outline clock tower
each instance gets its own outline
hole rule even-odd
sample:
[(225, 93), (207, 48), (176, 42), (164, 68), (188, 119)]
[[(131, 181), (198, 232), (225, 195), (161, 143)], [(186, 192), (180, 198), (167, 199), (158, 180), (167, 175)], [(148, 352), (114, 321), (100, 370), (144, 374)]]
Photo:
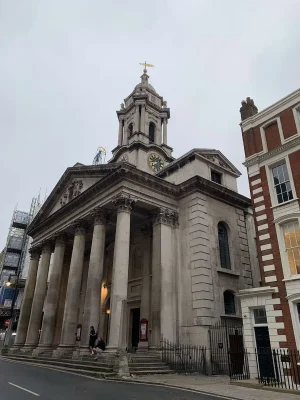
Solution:
[(149, 78), (146, 67), (141, 77), (141, 81), (134, 89), (128, 97), (124, 99), (120, 109), (117, 113), (119, 123), (118, 146), (112, 152), (114, 157), (108, 162), (115, 162), (126, 161), (134, 165), (139, 169), (155, 174), (167, 165), (174, 160), (172, 153), (173, 149), (168, 146), (167, 137), (167, 126), (170, 115), (170, 110), (167, 106), (167, 102), (160, 96), (149, 82)]

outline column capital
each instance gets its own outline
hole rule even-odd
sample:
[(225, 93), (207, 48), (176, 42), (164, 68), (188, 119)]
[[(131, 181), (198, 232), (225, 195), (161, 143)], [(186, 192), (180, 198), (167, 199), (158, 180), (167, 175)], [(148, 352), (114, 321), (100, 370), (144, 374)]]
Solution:
[(106, 225), (106, 224), (108, 220), (108, 211), (100, 207), (97, 207), (92, 210), (91, 215), (94, 220), (94, 226), (97, 225)]
[(177, 227), (178, 223), (178, 213), (175, 211), (167, 209), (161, 208), (154, 214), (153, 223), (153, 225), (159, 224), (163, 224), (168, 225), (172, 227)]
[(52, 253), (53, 249), (53, 240), (51, 239), (47, 240), (46, 240), (42, 242), (42, 248), (41, 252), (42, 254), (47, 253), (47, 252)]
[(55, 247), (61, 247), (66, 246), (67, 238), (68, 240), (66, 233), (62, 232), (57, 232), (55, 235)]
[(30, 259), (33, 260), (39, 260), (41, 252), (41, 248), (37, 247), (31, 247), (29, 250), (30, 255)]
[(87, 229), (87, 225), (86, 221), (82, 220), (77, 220), (73, 222), (72, 227), (74, 231), (74, 235), (83, 235), (85, 234)]
[(136, 200), (131, 197), (131, 195), (123, 192), (115, 196), (112, 201), (113, 201), (113, 205), (118, 209), (118, 212), (122, 211), (131, 212), (134, 204)]

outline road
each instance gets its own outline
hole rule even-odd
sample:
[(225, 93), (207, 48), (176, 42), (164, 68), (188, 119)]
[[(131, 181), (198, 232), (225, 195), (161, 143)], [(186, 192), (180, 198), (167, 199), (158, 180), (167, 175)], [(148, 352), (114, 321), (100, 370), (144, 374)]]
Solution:
[(141, 400), (218, 400), (222, 399), (219, 397), (159, 386), (117, 382), (91, 379), (85, 377), (48, 369), (15, 362), (11, 362), (0, 358), (0, 396), (1, 400), (9, 399), (18, 400), (33, 400), (38, 398), (48, 400), (92, 400), (96, 399), (115, 400)]

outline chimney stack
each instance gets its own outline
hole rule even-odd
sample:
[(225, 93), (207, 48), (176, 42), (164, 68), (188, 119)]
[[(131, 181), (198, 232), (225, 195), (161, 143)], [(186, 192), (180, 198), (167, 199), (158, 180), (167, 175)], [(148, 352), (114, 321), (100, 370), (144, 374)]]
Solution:
[(240, 109), (241, 116), (241, 120), (243, 121), (252, 116), (258, 113), (258, 110), (254, 103), (253, 98), (252, 100), (249, 96), (248, 98), (247, 96), (246, 101), (244, 100), (241, 102), (242, 106)]

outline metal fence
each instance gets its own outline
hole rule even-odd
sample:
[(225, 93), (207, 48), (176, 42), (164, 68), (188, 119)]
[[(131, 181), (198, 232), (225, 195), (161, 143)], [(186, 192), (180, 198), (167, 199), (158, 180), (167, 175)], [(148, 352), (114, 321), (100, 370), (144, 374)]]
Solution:
[(255, 354), (256, 358), (258, 381), (264, 385), (291, 390), (300, 390), (300, 354), (298, 350), (267, 349), (258, 349)]
[(244, 351), (237, 352), (229, 351), (228, 353), (229, 375), (231, 380), (243, 380), (250, 379), (249, 361), (248, 353), (246, 349), (242, 350)]
[(232, 370), (241, 374), (244, 374), (244, 365), (241, 360), (244, 356), (243, 332), (242, 321), (227, 321), (226, 319), (217, 323), (209, 328), (211, 362), (212, 374), (219, 375), (230, 375)]
[(205, 347), (196, 345), (175, 344), (166, 339), (162, 339), (161, 344), (162, 357), (162, 361), (169, 365), (169, 367), (177, 372), (182, 373), (198, 373), (207, 374), (206, 349)]

